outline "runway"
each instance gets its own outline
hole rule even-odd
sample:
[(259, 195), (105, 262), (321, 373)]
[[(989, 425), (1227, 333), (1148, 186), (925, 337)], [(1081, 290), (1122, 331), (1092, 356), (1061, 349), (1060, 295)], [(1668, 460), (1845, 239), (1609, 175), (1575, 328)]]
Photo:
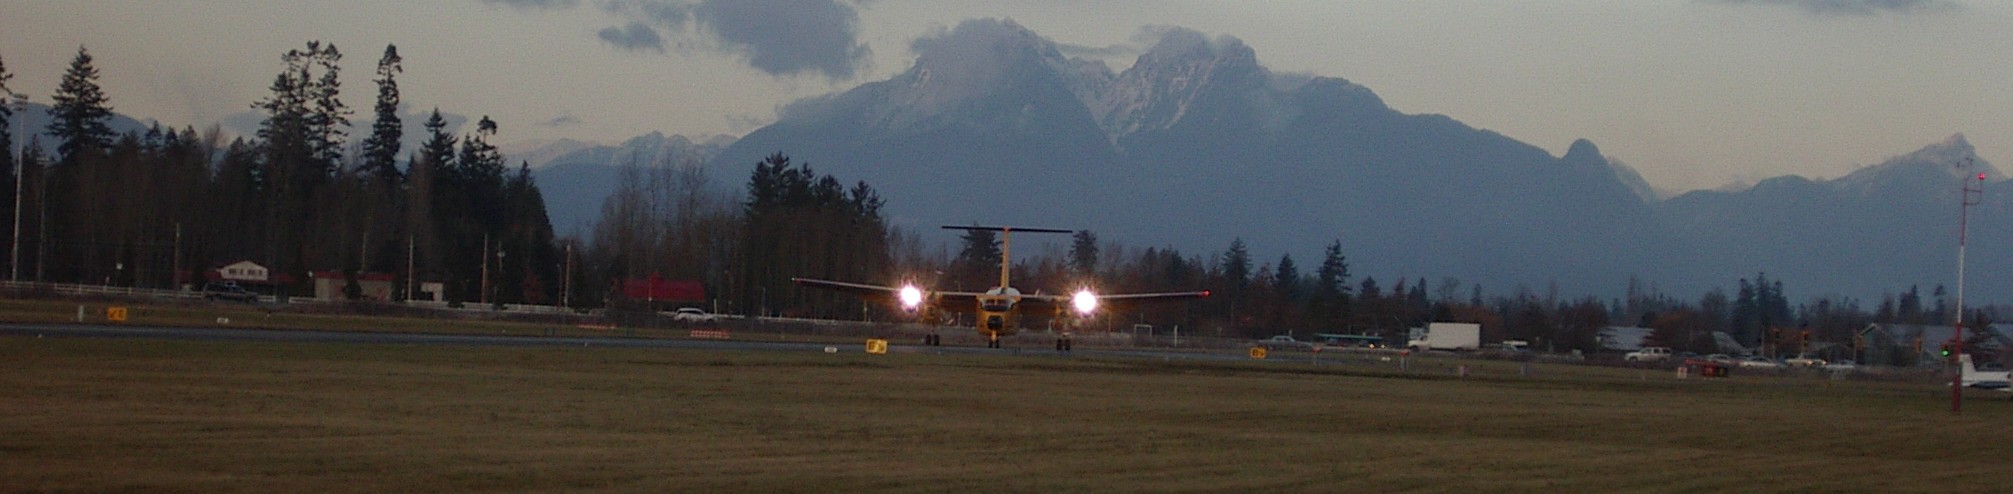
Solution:
[[(392, 345), (416, 344), (462, 346), (657, 348), (691, 350), (865, 353), (864, 341), (854, 344), (697, 339), (432, 334), (395, 332), (352, 332), (201, 327), (165, 327), (114, 325), (0, 323), (0, 335), (69, 338), (130, 338), (163, 340)], [(1161, 351), (1138, 349), (1081, 349), (1070, 352), (1059, 352), (1047, 347), (990, 349), (978, 347), (903, 345), (888, 345), (888, 353), (979, 355), (1046, 357), (1096, 357), (1142, 359), (1213, 360), (1245, 360), (1243, 355), (1214, 352)]]

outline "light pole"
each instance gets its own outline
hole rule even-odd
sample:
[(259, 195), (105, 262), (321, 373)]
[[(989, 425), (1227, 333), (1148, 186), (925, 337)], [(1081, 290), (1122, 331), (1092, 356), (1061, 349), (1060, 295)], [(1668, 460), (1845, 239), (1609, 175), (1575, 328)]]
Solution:
[[(1968, 234), (1968, 208), (1979, 203), (1982, 199), (1986, 174), (1982, 172), (1975, 175), (1976, 183), (1974, 188), (1973, 177), (1967, 176), (1962, 184), (1960, 199), (1960, 230), (1958, 246), (1958, 254), (1956, 300), (1956, 314), (1951, 344), (1953, 357), (1959, 361), (1960, 365), (1953, 374), (1951, 410), (1953, 414), (1960, 413), (1961, 409), (1963, 371), (1961, 365), (1963, 354), (1964, 290), (1965, 286), (1965, 247)], [(1960, 167), (1967, 166), (1971, 160), (1967, 160)]]
[(21, 227), (25, 172), (25, 164), (21, 159), (21, 122), (25, 120), (27, 96), (22, 94), (9, 92), (17, 109), (12, 124), (14, 128), (12, 135), (13, 144), (9, 160), (13, 163), (16, 186), (14, 197), (13, 240), (11, 247), (9, 282), (19, 282)]
[(489, 298), (495, 306), (499, 306), (503, 304), (500, 295), (500, 288), (505, 267), (504, 260), (506, 253), (502, 248), (500, 240), (495, 253), (498, 282), (490, 286), (490, 290), (493, 292)]

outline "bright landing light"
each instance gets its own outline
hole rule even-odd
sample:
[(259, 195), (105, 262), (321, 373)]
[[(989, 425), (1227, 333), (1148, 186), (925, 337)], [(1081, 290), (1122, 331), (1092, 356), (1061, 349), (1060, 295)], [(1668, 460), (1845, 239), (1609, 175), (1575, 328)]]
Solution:
[(898, 296), (903, 308), (907, 310), (914, 310), (918, 308), (923, 300), (923, 294), (920, 289), (912, 285), (906, 285), (901, 288)]
[(1086, 315), (1093, 313), (1096, 309), (1098, 305), (1098, 300), (1094, 293), (1086, 289), (1078, 292), (1074, 295), (1072, 302), (1074, 307), (1079, 314)]

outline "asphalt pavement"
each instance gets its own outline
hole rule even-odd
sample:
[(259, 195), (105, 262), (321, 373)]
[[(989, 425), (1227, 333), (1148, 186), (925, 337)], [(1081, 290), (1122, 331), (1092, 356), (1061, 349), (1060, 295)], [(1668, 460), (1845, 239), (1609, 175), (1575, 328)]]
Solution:
[[(335, 344), (418, 344), (468, 346), (658, 348), (729, 351), (783, 351), (839, 353), (861, 353), (865, 351), (864, 341), (858, 344), (750, 341), (739, 340), (485, 335), (441, 334), (395, 332), (351, 332), (203, 327), (164, 327), (117, 325), (0, 323), (0, 335), (67, 338), (130, 338), (191, 341), (232, 341)], [(1110, 350), (1082, 349), (1064, 353), (1048, 347), (992, 349), (977, 347), (908, 345), (888, 345), (889, 353), (1024, 356), (1066, 356), (1196, 360), (1243, 360), (1244, 355), (1215, 352), (1186, 352), (1114, 349)]]

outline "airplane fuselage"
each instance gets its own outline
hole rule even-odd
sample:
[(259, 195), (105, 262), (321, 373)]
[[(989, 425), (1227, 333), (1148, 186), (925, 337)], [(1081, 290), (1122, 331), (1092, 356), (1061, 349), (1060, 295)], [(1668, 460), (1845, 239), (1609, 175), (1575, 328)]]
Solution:
[(975, 327), (982, 334), (994, 337), (1014, 334), (1018, 330), (1019, 322), (1014, 306), (1020, 301), (1020, 292), (1010, 287), (999, 287), (988, 291), (984, 294), (976, 297), (977, 306), (974, 312), (977, 316)]

